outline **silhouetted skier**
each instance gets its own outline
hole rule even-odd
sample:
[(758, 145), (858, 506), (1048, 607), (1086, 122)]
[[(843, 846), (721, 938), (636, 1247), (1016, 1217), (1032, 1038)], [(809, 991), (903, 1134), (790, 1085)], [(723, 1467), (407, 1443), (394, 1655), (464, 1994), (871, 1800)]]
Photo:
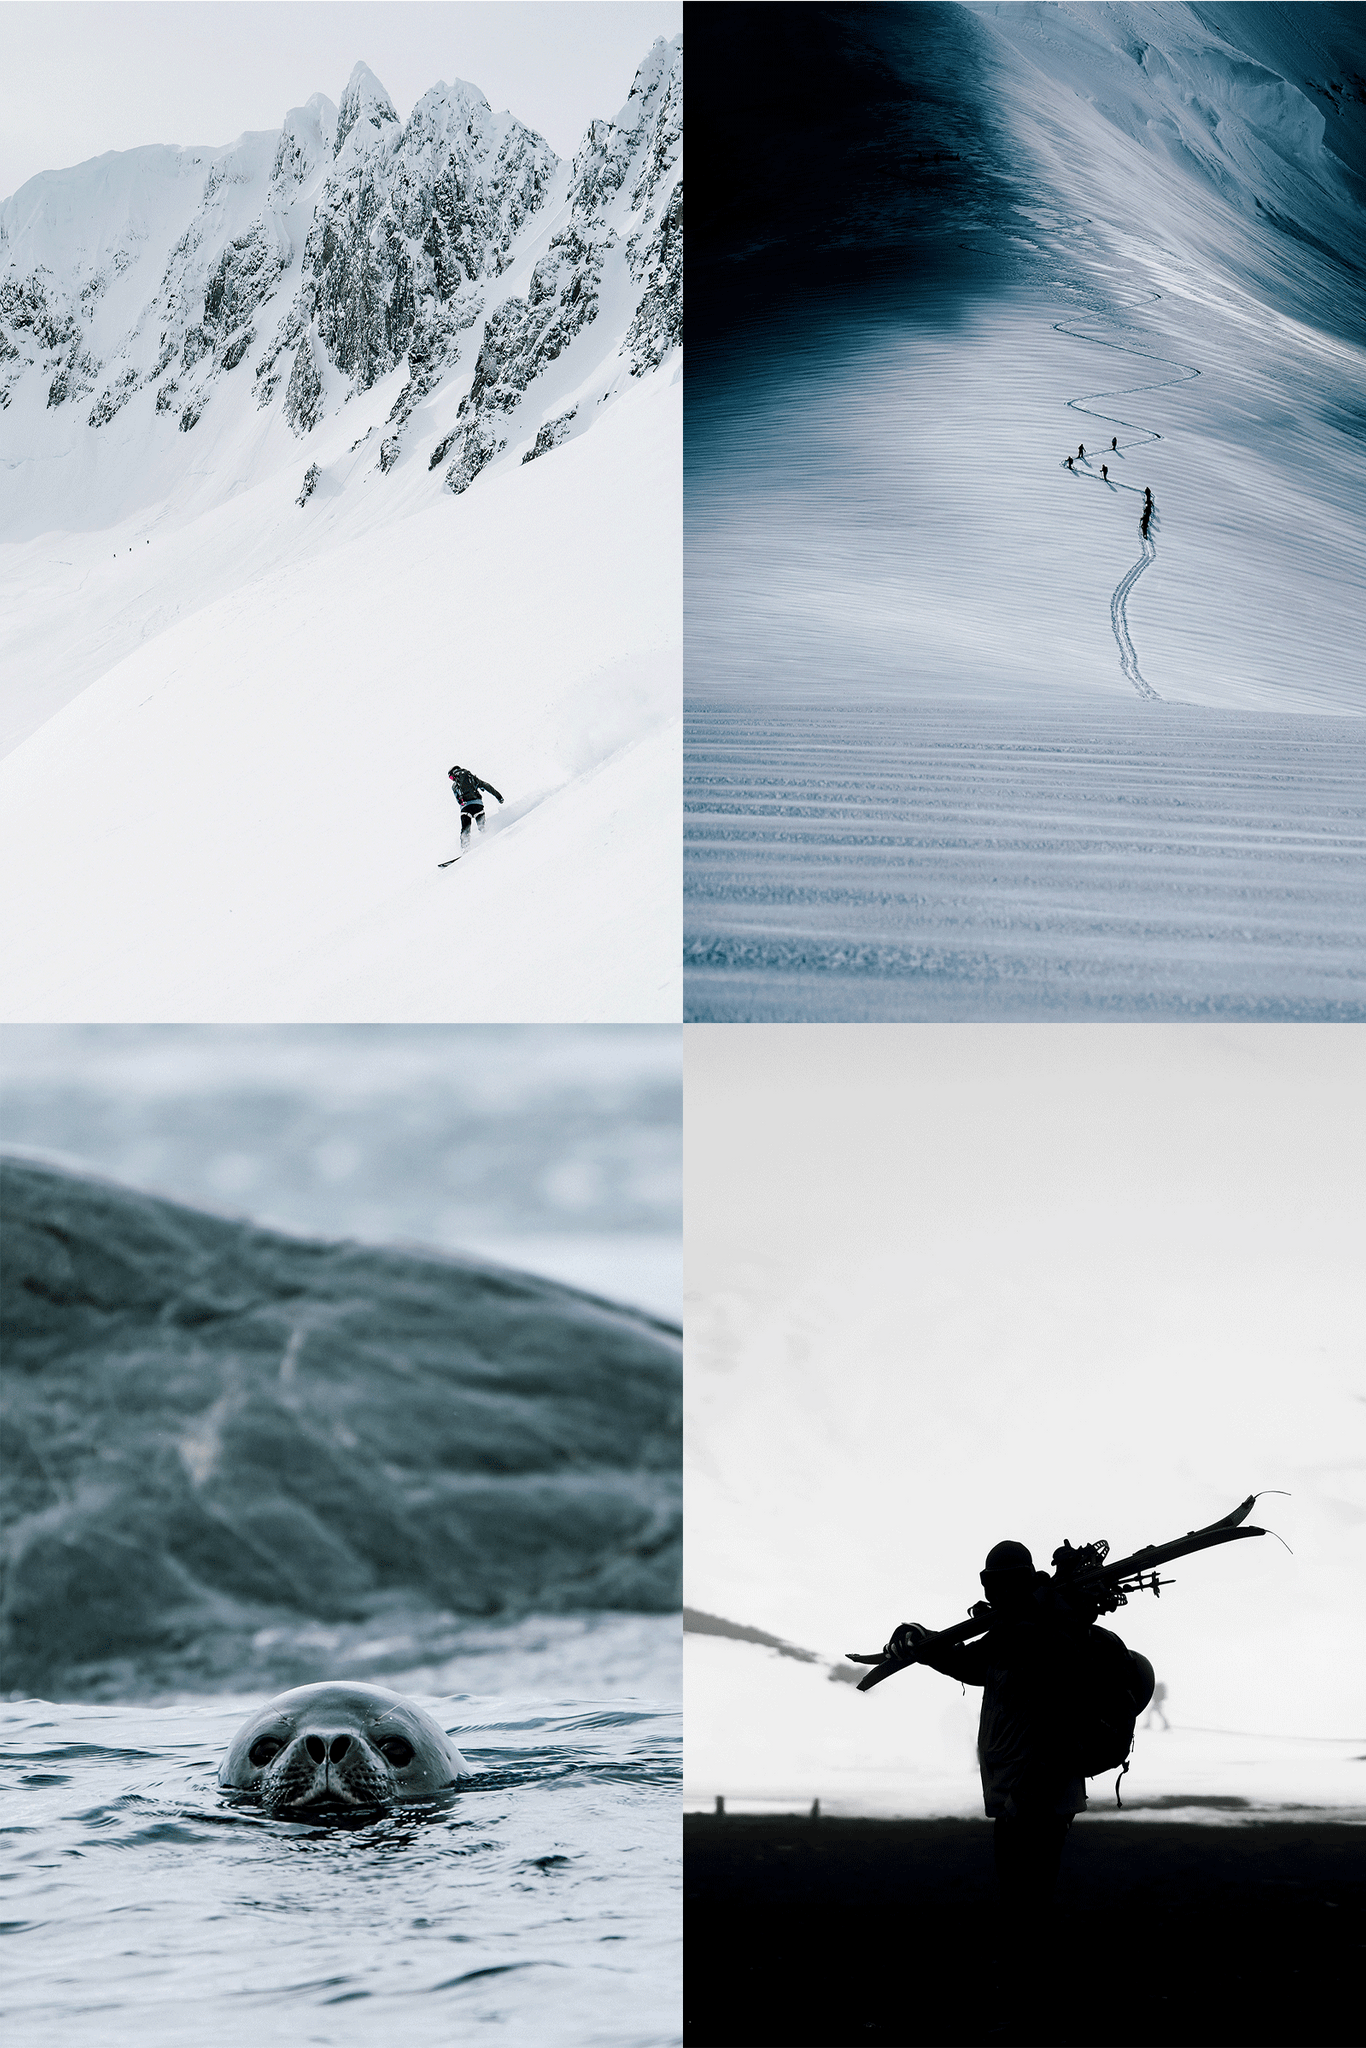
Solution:
[(1079, 457), (1084, 458), (1085, 454), (1084, 444), (1079, 444), (1078, 453)]
[(1112, 451), (1117, 451), (1117, 437), (1112, 437)]
[(1151, 1726), (1154, 1714), (1159, 1716), (1164, 1730), (1169, 1730), (1170, 1726), (1163, 1708), (1163, 1703), (1167, 1694), (1165, 1683), (1157, 1680), (1148, 1712), (1142, 1725), (1146, 1728)]
[(979, 1641), (936, 1648), (933, 1634), (917, 1624), (904, 1624), (891, 1641), (916, 1646), (920, 1660), (962, 1682), (985, 1687), (977, 1742), (985, 1809), (994, 1820), (995, 1865), (1001, 1899), (1013, 1931), (1025, 1939), (1038, 1931), (1055, 1886), (1063, 1846), (1074, 1815), (1087, 1805), (1082, 1767), (1091, 1738), (1086, 1719), (1098, 1671), (1140, 1711), (1149, 1698), (1150, 1666), (1130, 1653), (1118, 1637), (1092, 1626), (1098, 1609), (1088, 1600), (1072, 1605), (1046, 1574), (1034, 1570), (1031, 1554), (1023, 1544), (1006, 1541), (992, 1547), (980, 1579), (996, 1620)]
[(1073, 458), (1069, 455), (1066, 459), (1066, 465), (1071, 471), (1073, 467)]
[(1103, 480), (1108, 481), (1108, 466), (1103, 463), (1101, 472)]
[(485, 830), (485, 812), (482, 796), (483, 791), (493, 795), (501, 805), (505, 801), (496, 789), (460, 766), (453, 766), (448, 772), (453, 794), (458, 799), (461, 809), (460, 838), (460, 851), (464, 852), (468, 843), (472, 823), (476, 823), (481, 833)]

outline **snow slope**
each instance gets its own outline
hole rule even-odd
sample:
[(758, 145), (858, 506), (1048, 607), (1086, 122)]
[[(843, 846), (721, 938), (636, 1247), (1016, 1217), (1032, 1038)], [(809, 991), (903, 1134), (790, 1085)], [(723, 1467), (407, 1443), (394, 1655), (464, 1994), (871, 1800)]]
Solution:
[[(434, 87), (401, 127), (374, 75), (357, 65), (339, 111), (321, 97), (227, 152), (145, 150), (31, 181), (0, 214), (3, 410), (0, 414), (0, 657), (4, 669), (7, 1016), (34, 1019), (665, 1019), (678, 1016), (678, 703), (680, 636), (681, 40), (654, 45), (615, 121), (594, 122), (570, 165), (469, 86)], [(458, 822), (444, 770), (458, 759), (508, 798), (473, 857), (441, 874)]]
[[(913, 221), (885, 227), (881, 269), (755, 309), (758, 287), (735, 293), (735, 344), (692, 382), (689, 416), (688, 1016), (693, 1019), (1224, 1014), (1346, 1019), (1366, 1015), (1366, 693), (1358, 642), (1366, 569), (1360, 510), (1366, 499), (1366, 47), (1351, 9), (1019, 5), (881, 11), (878, 52), (910, 101), (927, 73), (961, 129), (1000, 133), (990, 176), (938, 197), (902, 150)], [(876, 200), (870, 152), (856, 149), (825, 180)], [(971, 57), (950, 74), (932, 39), (944, 22)], [(1145, 486), (1157, 505), (1148, 541), (1138, 531)]]

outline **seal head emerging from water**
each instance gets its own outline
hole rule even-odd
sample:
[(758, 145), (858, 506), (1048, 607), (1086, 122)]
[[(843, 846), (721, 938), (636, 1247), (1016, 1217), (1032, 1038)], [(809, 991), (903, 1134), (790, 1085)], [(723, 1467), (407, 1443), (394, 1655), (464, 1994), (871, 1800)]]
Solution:
[(217, 1773), (220, 1786), (256, 1794), (266, 1812), (277, 1818), (306, 1819), (318, 1814), (381, 1811), (433, 1799), (470, 1771), (463, 1757), (430, 1714), (385, 1688), (360, 1683), (322, 1682), (286, 1691), (242, 1724)]

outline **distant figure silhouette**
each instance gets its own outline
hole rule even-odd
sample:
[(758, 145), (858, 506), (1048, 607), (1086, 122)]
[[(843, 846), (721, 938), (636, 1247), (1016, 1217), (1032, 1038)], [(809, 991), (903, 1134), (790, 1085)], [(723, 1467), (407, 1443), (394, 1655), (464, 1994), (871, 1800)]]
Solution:
[(1078, 452), (1078, 456), (1084, 458), (1085, 454), (1084, 444), (1079, 444)]
[(1005, 1540), (989, 1551), (980, 1579), (994, 1617), (989, 1631), (975, 1643), (937, 1647), (935, 1635), (918, 1624), (903, 1624), (887, 1647), (915, 1645), (920, 1661), (967, 1684), (984, 1686), (977, 1747), (986, 1814), (994, 1819), (995, 1866), (1000, 1894), (1012, 1933), (1025, 1944), (1040, 1933), (1056, 1882), (1062, 1851), (1073, 1817), (1086, 1803), (1083, 1767), (1088, 1761), (1085, 1715), (1098, 1672), (1139, 1711), (1147, 1703), (1150, 1666), (1132, 1656), (1118, 1637), (1092, 1626), (1098, 1610), (1089, 1600), (1073, 1605), (1046, 1574), (1036, 1571), (1026, 1546)]
[(1144, 1721), (1142, 1725), (1146, 1728), (1151, 1726), (1155, 1714), (1159, 1716), (1163, 1730), (1169, 1730), (1170, 1726), (1163, 1708), (1163, 1703), (1168, 1692), (1164, 1682), (1156, 1681), (1151, 1703)]
[(1112, 437), (1112, 451), (1117, 451), (1117, 437)]
[(1073, 467), (1073, 458), (1069, 455), (1066, 459), (1066, 465), (1070, 471)]
[(1108, 481), (1108, 466), (1103, 463), (1101, 472), (1103, 480)]
[(1151, 504), (1145, 504), (1140, 523), (1141, 536), (1145, 541), (1148, 536), (1149, 524), (1151, 510)]

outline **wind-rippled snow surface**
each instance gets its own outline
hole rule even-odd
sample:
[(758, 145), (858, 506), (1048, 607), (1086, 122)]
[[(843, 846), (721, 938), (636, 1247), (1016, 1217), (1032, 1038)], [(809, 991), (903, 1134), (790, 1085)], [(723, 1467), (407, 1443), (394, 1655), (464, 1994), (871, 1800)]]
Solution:
[(911, 707), (773, 705), (752, 716), (701, 706), (691, 716), (686, 791), (689, 865), (688, 1014), (694, 1021), (1112, 1016), (1344, 1019), (1366, 1015), (1362, 932), (1366, 869), (1366, 729), (1361, 720), (1112, 703), (1025, 716), (924, 698)]
[[(677, 1664), (677, 1618), (617, 1619), (599, 1692), (457, 1696), (423, 1702), (454, 1735), (474, 1773), (443, 1811), (385, 1817), (350, 1829), (280, 1822), (226, 1803), (214, 1781), (223, 1749), (257, 1699), (220, 1699), (179, 1706), (14, 1704), (2, 1709), (8, 1815), (4, 1833), (7, 2035), (36, 2048), (81, 2041), (240, 2048), (240, 2043), (419, 2044), (488, 2039), (519, 2044), (596, 2043), (645, 2048), (679, 2039), (679, 1709), (666, 1700), (611, 1695), (610, 1681)], [(541, 1651), (545, 1685), (554, 1686), (554, 1646)]]

